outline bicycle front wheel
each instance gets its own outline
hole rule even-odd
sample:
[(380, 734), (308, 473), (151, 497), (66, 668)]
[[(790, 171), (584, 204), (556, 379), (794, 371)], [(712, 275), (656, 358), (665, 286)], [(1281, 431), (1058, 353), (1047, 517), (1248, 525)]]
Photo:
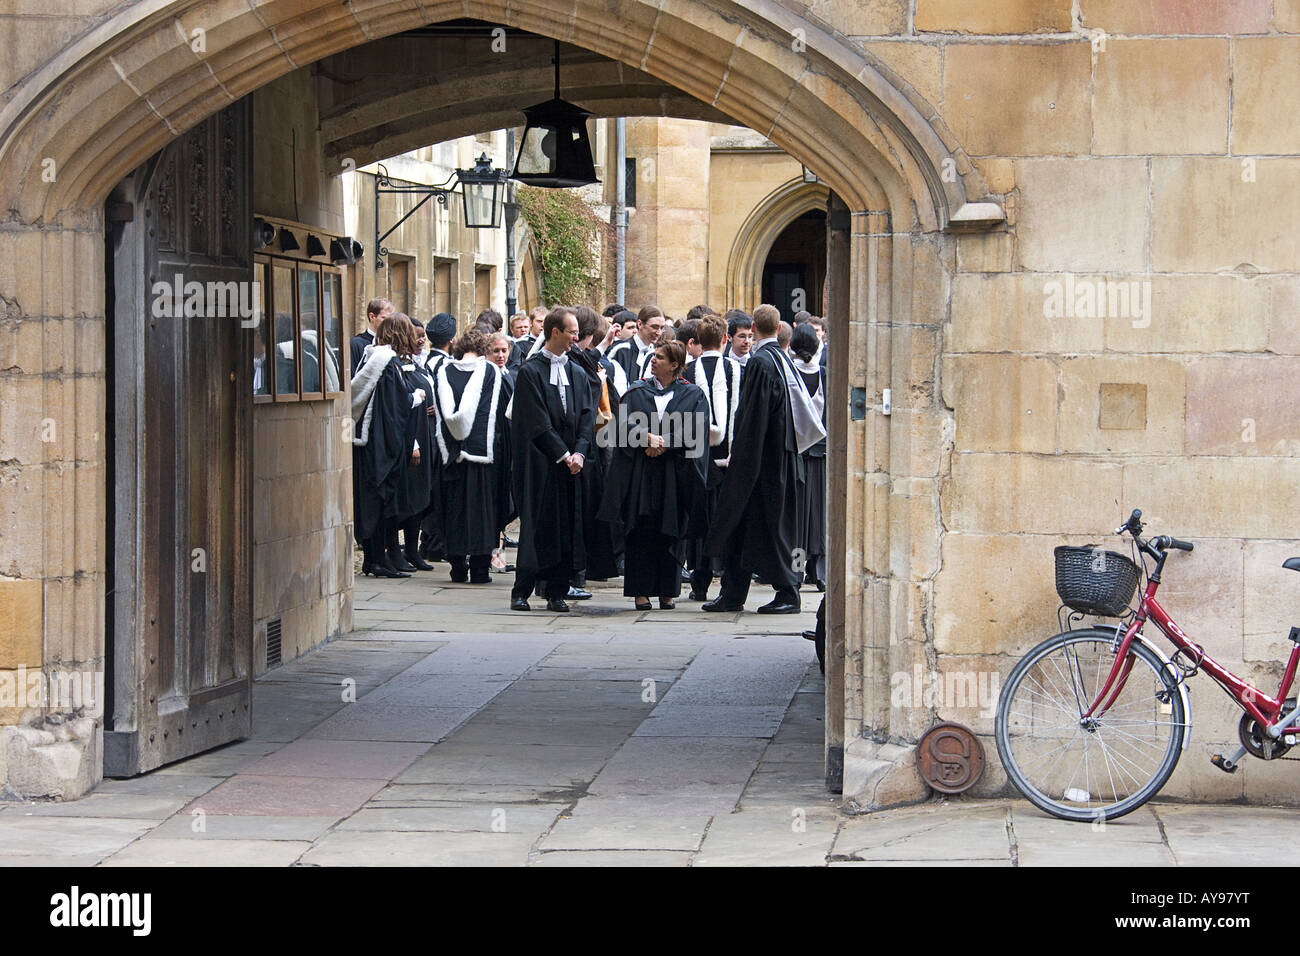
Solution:
[(1117, 818), (1141, 806), (1162, 787), (1176, 768), (1186, 730), (1186, 715), (1175, 679), (1152, 649), (1135, 641), (1130, 647), (1131, 672), (1112, 705), (1099, 715), (1084, 717), (1104, 685), (1115, 660), (1115, 631), (1096, 627), (1059, 634), (1035, 647), (1012, 669), (1000, 696), (994, 732), (998, 751), (1009, 778), (1026, 798), (1048, 813), (1066, 820), (1085, 821)]

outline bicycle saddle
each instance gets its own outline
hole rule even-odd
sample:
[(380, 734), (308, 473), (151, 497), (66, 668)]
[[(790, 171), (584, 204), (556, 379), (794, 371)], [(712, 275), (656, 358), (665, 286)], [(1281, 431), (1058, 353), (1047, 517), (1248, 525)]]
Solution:
[(1292, 557), (1283, 562), (1283, 567), (1286, 569), (1300, 571), (1300, 557)]

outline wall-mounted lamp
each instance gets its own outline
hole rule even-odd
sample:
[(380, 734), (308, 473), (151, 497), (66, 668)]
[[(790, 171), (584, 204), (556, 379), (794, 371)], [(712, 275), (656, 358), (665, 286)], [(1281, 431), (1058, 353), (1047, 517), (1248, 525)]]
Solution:
[(307, 234), (306, 253), (308, 257), (324, 256), (326, 253), (325, 247), (319, 238), (313, 234)]
[(278, 233), (279, 248), (283, 252), (295, 251), (301, 248), (298, 242), (294, 233), (285, 227), (281, 226)]
[(252, 244), (254, 250), (262, 249), (270, 245), (275, 239), (275, 228), (263, 219), (255, 217), (253, 224)]
[(352, 265), (364, 255), (364, 247), (360, 242), (350, 237), (344, 237), (340, 239), (331, 239), (329, 254), (331, 262), (337, 265)]

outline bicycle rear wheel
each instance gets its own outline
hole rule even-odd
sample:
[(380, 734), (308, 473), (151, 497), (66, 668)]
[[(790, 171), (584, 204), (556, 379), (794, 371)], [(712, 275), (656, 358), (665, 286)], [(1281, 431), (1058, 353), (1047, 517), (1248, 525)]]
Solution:
[(1034, 805), (1061, 819), (1080, 821), (1117, 818), (1141, 806), (1162, 787), (1176, 768), (1186, 730), (1186, 713), (1174, 678), (1151, 648), (1136, 642), (1129, 647), (1133, 667), (1121, 692), (1104, 714), (1085, 720), (1082, 716), (1102, 689), (1114, 663), (1114, 630), (1095, 628), (1060, 633), (1035, 647), (1014, 667), (1001, 693), (995, 725), (995, 737), (999, 755), (1011, 781)]

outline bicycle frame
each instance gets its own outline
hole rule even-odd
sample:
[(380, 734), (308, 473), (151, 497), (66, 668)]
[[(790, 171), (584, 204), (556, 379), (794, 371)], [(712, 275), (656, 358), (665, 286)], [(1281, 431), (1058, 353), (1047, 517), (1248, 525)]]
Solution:
[[(1211, 676), (1261, 727), (1268, 728), (1270, 735), (1276, 737), (1290, 720), (1280, 721), (1286, 698), (1300, 664), (1300, 642), (1294, 643), (1276, 699), (1268, 695), (1233, 674), (1207, 654), (1189, 638), (1154, 598), (1160, 581), (1158, 577), (1149, 580), (1136, 615), (1117, 644), (1115, 661), (1104, 685), (1082, 717), (1087, 718), (1103, 716), (1123, 690), (1133, 665), (1133, 660), (1129, 653), (1132, 642), (1148, 620), (1153, 621), (1165, 636), (1180, 650), (1188, 654), (1198, 667)], [(1300, 717), (1300, 707), (1293, 716)]]

